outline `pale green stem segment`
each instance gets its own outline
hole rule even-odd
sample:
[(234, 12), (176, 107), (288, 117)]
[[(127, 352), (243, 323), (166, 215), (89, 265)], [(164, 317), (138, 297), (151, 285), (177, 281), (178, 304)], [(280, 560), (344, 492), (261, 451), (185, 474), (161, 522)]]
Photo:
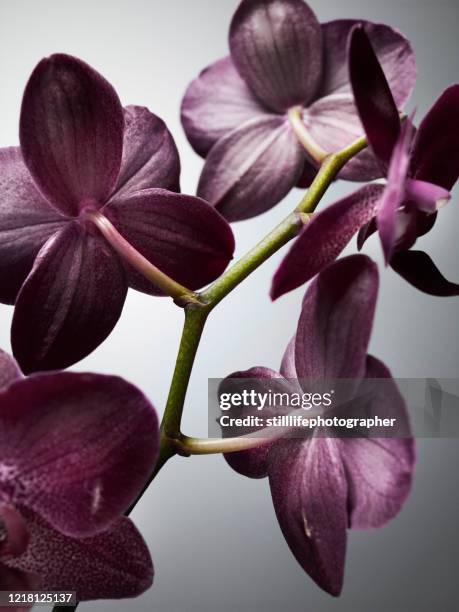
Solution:
[(124, 261), (128, 263), (155, 286), (174, 299), (177, 304), (182, 306), (188, 303), (197, 301), (196, 294), (192, 291), (185, 287), (175, 281), (149, 261), (140, 253), (121, 235), (108, 218), (98, 211), (91, 211), (86, 213), (85, 218), (95, 224), (108, 242)]
[(313, 139), (304, 122), (303, 117), (303, 108), (300, 106), (296, 106), (289, 109), (287, 113), (288, 120), (295, 135), (299, 142), (303, 147), (313, 161), (320, 165), (329, 154)]
[[(183, 448), (183, 440), (190, 440), (181, 434), (180, 427), (185, 397), (194, 360), (203, 328), (207, 317), (211, 310), (227, 295), (266, 260), (300, 232), (305, 223), (309, 221), (310, 217), (326, 191), (344, 165), (367, 146), (366, 139), (361, 138), (336, 154), (330, 155), (324, 159), (316, 177), (306, 194), (293, 213), (289, 215), (260, 242), (229, 269), (207, 289), (197, 295), (199, 302), (185, 305), (186, 318), (175, 369), (161, 427), (161, 446), (160, 459), (156, 468), (155, 475), (169, 458), (181, 451), (185, 454), (193, 454), (194, 449), (208, 449), (205, 454), (212, 452), (223, 452), (217, 448), (224, 442), (227, 448), (232, 444), (231, 439), (211, 441), (192, 439), (194, 444), (184, 443), (187, 448)], [(248, 444), (263, 443), (258, 439), (252, 438)], [(233, 439), (234, 445), (239, 444)]]

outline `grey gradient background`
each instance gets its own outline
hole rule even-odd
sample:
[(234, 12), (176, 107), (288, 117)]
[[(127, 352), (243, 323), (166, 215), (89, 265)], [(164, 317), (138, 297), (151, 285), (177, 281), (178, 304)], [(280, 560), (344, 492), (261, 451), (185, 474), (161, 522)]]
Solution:
[[(166, 466), (133, 515), (150, 546), (156, 567), (155, 587), (135, 601), (83, 604), (81, 611), (228, 612), (243, 611), (334, 612), (411, 612), (426, 611), (451, 612), (459, 608), (458, 574), (459, 446), (457, 440), (421, 440), (414, 490), (402, 514), (386, 528), (373, 532), (350, 532), (344, 592), (338, 600), (325, 595), (305, 575), (291, 555), (277, 525), (266, 481), (250, 481), (231, 471), (220, 457), (175, 459)], [(238, 0), (78, 0), (0, 0), (1, 147), (17, 143), (19, 108), (24, 85), (35, 64), (45, 55), (61, 51), (80, 56), (104, 74), (116, 88), (123, 102), (145, 105), (165, 119), (176, 139), (182, 158), (182, 188), (193, 194), (202, 164), (184, 138), (178, 116), (179, 104), (186, 85), (204, 66), (227, 53), (227, 28)], [(267, 295), (270, 278), (283, 253), (279, 253), (221, 304), (208, 323), (194, 371), (186, 404), (184, 432), (206, 435), (207, 379), (258, 364), (277, 368), (285, 346), (295, 329), (303, 289), (299, 289), (271, 305)], [(381, 267), (382, 286), (370, 352), (384, 360), (398, 377), (456, 377), (458, 373), (459, 333), (458, 300), (426, 297)], [(420, 118), (445, 87), (459, 79), (459, 45), (457, 34), (459, 11), (458, 0), (310, 0), (321, 21), (342, 17), (366, 18), (389, 23), (403, 30), (414, 43), (418, 64), (418, 84), (410, 107), (417, 106)], [(156, 299), (131, 291), (120, 322), (107, 341), (74, 369), (120, 374), (143, 388), (161, 412), (165, 400), (182, 323), (182, 313), (165, 299)], [(447, 276), (458, 279), (459, 191), (449, 206), (442, 211), (433, 232), (421, 240)], [(278, 206), (261, 217), (234, 225), (240, 255), (296, 205), (300, 192), (295, 190)], [(0, 306), (0, 347), (9, 348), (10, 307)], [(330, 202), (356, 187), (342, 182), (332, 188), (323, 203)], [(379, 245), (373, 237), (365, 250), (381, 264)]]

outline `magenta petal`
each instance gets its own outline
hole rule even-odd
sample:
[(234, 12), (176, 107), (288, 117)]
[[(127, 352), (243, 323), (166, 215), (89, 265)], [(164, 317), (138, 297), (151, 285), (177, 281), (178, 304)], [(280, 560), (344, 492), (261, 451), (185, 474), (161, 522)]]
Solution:
[(31, 269), (35, 258), (38, 252), (49, 237), (62, 228), (66, 220), (63, 216), (54, 210), (38, 191), (22, 159), (21, 150), (17, 147), (0, 149), (0, 300), (5, 303), (13, 304), (20, 288)]
[(282, 295), (302, 285), (335, 260), (359, 228), (368, 222), (375, 215), (384, 188), (379, 185), (368, 185), (342, 200), (333, 204), (318, 214), (308, 223), (294, 243), (278, 268), (273, 278), (271, 290), (271, 299), (276, 299)]
[(174, 140), (165, 123), (145, 107), (135, 106), (126, 106), (124, 110), (125, 129), (124, 129), (123, 152), (120, 172), (115, 190), (110, 200), (128, 197), (137, 191), (150, 188), (162, 188), (174, 191), (179, 191), (180, 165), (179, 155)]
[(0, 392), (5, 387), (9, 386), (12, 383), (22, 378), (22, 373), (15, 359), (5, 352), (0, 349)]
[(400, 133), (400, 122), (399, 113), (384, 73), (363, 26), (356, 26), (351, 33), (349, 49), (349, 58), (350, 78), (356, 105), (370, 145), (378, 158), (387, 166)]
[(0, 543), (0, 554), (2, 557), (7, 554), (17, 556), (23, 553), (27, 548), (29, 541), (29, 533), (24, 519), (14, 506), (3, 504), (0, 507), (0, 518), (2, 529), (2, 539)]
[(126, 276), (120, 261), (102, 237), (91, 233), (76, 222), (71, 223), (50, 239), (39, 253), (32, 271), (18, 295), (12, 325), (12, 340), (13, 352), (23, 371), (29, 373), (38, 370), (61, 369), (72, 365), (93, 351), (111, 332), (121, 313), (127, 290)]
[(269, 477), (272, 496), (277, 517), (284, 536), (293, 554), (302, 567), (321, 588), (336, 597), (341, 591), (343, 579), (346, 543), (347, 511), (347, 485), (344, 471), (336, 440), (332, 438), (313, 438), (309, 441), (297, 440), (284, 440), (275, 447), (270, 456)]
[(112, 599), (134, 597), (142, 593), (151, 586), (153, 579), (153, 567), (150, 555), (144, 540), (130, 519), (118, 518), (109, 530), (94, 536), (83, 538), (73, 538), (63, 535), (54, 529), (34, 513), (25, 511), (31, 536), (29, 550), (21, 557), (8, 560), (9, 566), (36, 573), (40, 577), (37, 588), (43, 591), (76, 591), (77, 601), (97, 599)]
[(400, 136), (394, 149), (389, 168), (388, 177), (388, 183), (383, 195), (381, 201), (377, 215), (377, 224), (386, 264), (390, 261), (397, 239), (397, 211), (404, 201), (406, 184), (409, 167), (410, 156), (409, 156), (413, 133), (413, 127), (411, 121), (407, 119), (403, 124)]
[(115, 186), (119, 171), (122, 153), (123, 125), (123, 111), (116, 93), (110, 84), (99, 74), (81, 60), (67, 55), (57, 54), (44, 59), (37, 65), (26, 87), (21, 110), (20, 131), (21, 148), (27, 166), (40, 189), (57, 210), (74, 216), (87, 204), (98, 207), (103, 205)]
[(226, 57), (204, 69), (199, 75), (189, 86), (182, 101), (181, 112), (181, 119), (185, 132), (190, 143), (197, 153), (205, 157), (213, 145), (222, 137), (247, 121), (267, 112), (266, 108), (257, 100), (237, 71), (230, 56)]
[(358, 254), (350, 256), (339, 260), (321, 272), (308, 289), (304, 298), (302, 310), (298, 325), (295, 349), (296, 368), (299, 378), (323, 379), (338, 378), (357, 379), (363, 377), (365, 370), (365, 360), (372, 327), (378, 289), (378, 275), (377, 266), (366, 256)]
[(368, 223), (361, 227), (358, 233), (357, 238), (357, 247), (359, 251), (363, 248), (364, 244), (369, 237), (374, 234), (377, 230), (376, 218), (372, 218)]
[(274, 111), (282, 112), (295, 105), (308, 102), (316, 91), (320, 81), (322, 62), (321, 28), (313, 12), (303, 0), (242, 0), (232, 20), (229, 39), (232, 58), (239, 72), (252, 90), (261, 101)]
[(450, 191), (459, 177), (459, 156), (458, 135), (455, 127), (459, 109), (459, 85), (453, 85), (443, 93), (422, 121), (415, 139), (412, 160), (412, 173), (415, 179), (431, 182)]
[[(215, 209), (199, 198), (183, 195), (160, 189), (149, 189), (113, 202), (104, 211), (124, 237), (151, 262), (175, 280), (192, 289), (197, 289), (211, 282), (221, 274), (231, 260), (234, 249), (234, 239), (230, 226)], [(138, 290), (153, 294), (162, 294), (155, 287), (134, 270), (129, 270), (129, 281), (131, 286)]]
[[(415, 457), (413, 438), (354, 438), (340, 439), (339, 443), (349, 485), (349, 497), (350, 527), (358, 529), (364, 529), (380, 527), (396, 516), (406, 500), (411, 489)], [(394, 381), (390, 380), (382, 387), (378, 387), (371, 399), (370, 409), (365, 412), (365, 417), (380, 416), (396, 418), (399, 432), (409, 429), (405, 402)], [(370, 379), (386, 378), (391, 380), (391, 375), (385, 364), (370, 356), (367, 359), (366, 377)]]
[(67, 535), (76, 536), (92, 535), (107, 528), (118, 516), (124, 512), (143, 487), (155, 464), (159, 446), (158, 422), (155, 410), (142, 393), (132, 385), (117, 377), (91, 374), (63, 373), (34, 375), (12, 385), (0, 395), (0, 452), (2, 465), (12, 466), (1, 482), (2, 492), (16, 505), (26, 506), (44, 518), (56, 529)]
[(432, 214), (442, 207), (450, 200), (451, 196), (450, 192), (443, 188), (428, 182), (412, 179), (407, 179), (405, 186), (405, 197), (415, 204), (418, 209), (427, 213)]
[(265, 117), (247, 122), (218, 141), (207, 157), (199, 182), (198, 195), (215, 206), (228, 221), (236, 221), (251, 218), (266, 211), (282, 200), (296, 184), (304, 168), (304, 153), (285, 118), (267, 114)]
[(427, 294), (440, 297), (447, 297), (459, 295), (459, 284), (448, 281), (442, 274), (428, 255), (421, 251), (403, 250), (395, 253), (390, 261), (391, 266), (399, 275), (416, 288)]

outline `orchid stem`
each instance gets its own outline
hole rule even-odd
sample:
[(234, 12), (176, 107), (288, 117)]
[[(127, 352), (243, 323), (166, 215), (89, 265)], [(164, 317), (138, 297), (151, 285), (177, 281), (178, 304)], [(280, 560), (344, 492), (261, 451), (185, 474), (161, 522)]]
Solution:
[(312, 137), (304, 123), (303, 118), (303, 110), (301, 106), (295, 106), (288, 110), (287, 115), (290, 125), (296, 137), (307, 153), (312, 160), (319, 164), (321, 164), (328, 154)]
[(155, 286), (174, 299), (178, 305), (182, 306), (188, 303), (197, 301), (196, 294), (192, 291), (177, 282), (160, 270), (132, 246), (118, 231), (107, 217), (98, 211), (91, 211), (86, 214), (86, 218), (96, 225), (96, 226), (105, 238), (122, 259), (128, 263)]

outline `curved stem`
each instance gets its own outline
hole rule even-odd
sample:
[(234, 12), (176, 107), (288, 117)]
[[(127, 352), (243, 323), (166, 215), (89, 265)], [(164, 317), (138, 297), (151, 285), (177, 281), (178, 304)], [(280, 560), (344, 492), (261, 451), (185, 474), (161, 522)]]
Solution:
[(185, 456), (230, 453), (253, 449), (273, 441), (274, 437), (272, 434), (268, 437), (256, 436), (243, 436), (231, 438), (199, 438), (191, 437), (181, 434), (179, 438), (175, 440), (175, 446), (178, 453)]
[(177, 304), (182, 306), (188, 303), (198, 301), (194, 292), (175, 281), (166, 274), (160, 270), (132, 246), (118, 231), (108, 218), (98, 211), (86, 212), (86, 219), (94, 223), (105, 238), (122, 259), (128, 263), (153, 284), (175, 300)]
[(288, 110), (287, 115), (289, 122), (296, 137), (308, 154), (316, 163), (321, 164), (328, 154), (312, 137), (305, 125), (303, 119), (303, 110), (301, 106), (295, 106)]

